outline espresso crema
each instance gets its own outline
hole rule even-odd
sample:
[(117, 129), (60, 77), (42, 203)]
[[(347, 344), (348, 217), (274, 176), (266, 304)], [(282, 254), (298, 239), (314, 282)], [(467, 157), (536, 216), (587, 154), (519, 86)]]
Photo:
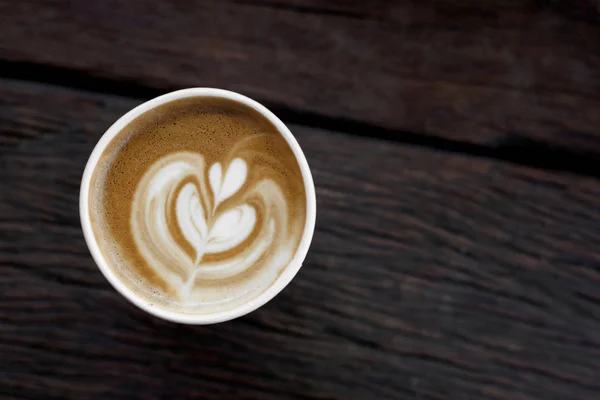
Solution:
[(210, 97), (191, 97), (161, 105), (144, 113), (126, 126), (105, 149), (93, 173), (89, 193), (92, 228), (102, 253), (117, 276), (132, 290), (156, 306), (179, 312), (205, 314), (232, 309), (256, 297), (273, 284), (295, 255), (304, 231), (306, 220), (306, 195), (300, 168), (292, 150), (277, 128), (265, 117), (251, 108), (234, 101)]

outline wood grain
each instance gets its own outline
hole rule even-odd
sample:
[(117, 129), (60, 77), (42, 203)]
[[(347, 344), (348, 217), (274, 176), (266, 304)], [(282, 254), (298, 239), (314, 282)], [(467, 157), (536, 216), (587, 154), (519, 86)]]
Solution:
[(237, 90), (283, 109), (301, 110), (304, 114), (354, 120), (395, 130), (399, 141), (405, 132), (502, 149), (523, 142), (568, 149), (583, 154), (599, 155), (600, 95), (600, 18), (593, 1), (542, 0), (479, 1), (423, 0), (330, 1), (305, 0), (217, 1), (106, 1), (98, 2), (50, 0), (1, 1), (0, 6), (0, 58), (13, 75), (26, 74), (28, 79), (54, 80), (59, 73), (44, 75), (31, 66), (51, 66), (84, 78), (115, 80), (137, 87), (149, 87), (161, 91), (190, 86), (214, 86)]
[(209, 398), (316, 399), (595, 399), (600, 389), (600, 196), (600, 181), (572, 176), (292, 125), (314, 173), (318, 199), (317, 230), (306, 263), (291, 285), (263, 309), (230, 323), (205, 327), (180, 326), (147, 316), (119, 296), (98, 272), (85, 246), (78, 220), (78, 189), (83, 167), (97, 139), (112, 122), (138, 102), (126, 99), (0, 79), (0, 398), (107, 399)]

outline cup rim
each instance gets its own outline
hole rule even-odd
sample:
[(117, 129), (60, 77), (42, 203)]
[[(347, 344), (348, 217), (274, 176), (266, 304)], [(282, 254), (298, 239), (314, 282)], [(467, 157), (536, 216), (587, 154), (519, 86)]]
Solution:
[[(86, 164), (81, 181), (79, 206), (82, 229), (86, 243), (95, 262), (103, 275), (116, 290), (134, 305), (154, 316), (177, 323), (203, 325), (228, 321), (250, 313), (270, 301), (288, 285), (300, 269), (308, 251), (314, 231), (316, 219), (316, 198), (314, 184), (308, 163), (300, 146), (291, 132), (284, 123), (267, 108), (251, 98), (229, 90), (201, 87), (178, 90), (156, 97), (137, 106), (122, 116), (108, 128), (96, 144)], [(250, 107), (265, 117), (275, 126), (291, 148), (300, 168), (306, 193), (306, 215), (304, 231), (295, 255), (274, 283), (260, 294), (246, 303), (232, 309), (209, 314), (196, 314), (171, 311), (152, 304), (136, 293), (120, 280), (109, 266), (100, 249), (92, 229), (89, 211), (89, 193), (91, 177), (102, 154), (108, 145), (129, 123), (142, 114), (162, 104), (189, 97), (213, 97), (231, 100)]]

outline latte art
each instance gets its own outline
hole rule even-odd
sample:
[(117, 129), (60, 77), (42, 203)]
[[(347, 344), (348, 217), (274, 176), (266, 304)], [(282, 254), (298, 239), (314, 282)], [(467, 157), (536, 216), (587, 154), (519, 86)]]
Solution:
[(92, 175), (89, 192), (91, 225), (103, 256), (118, 279), (153, 306), (184, 313), (207, 314), (235, 308), (252, 300), (274, 284), (298, 251), (305, 227), (307, 211), (307, 197), (301, 172), (291, 147), (269, 120), (249, 107), (225, 99), (192, 97), (166, 103), (142, 114), (131, 122), (107, 145)]
[[(241, 158), (234, 158), (224, 172), (220, 163), (214, 163), (209, 170), (207, 183), (205, 161), (201, 155), (189, 152), (181, 152), (166, 156), (151, 167), (142, 179), (135, 192), (131, 220), (133, 236), (141, 254), (152, 269), (175, 289), (181, 303), (195, 303), (204, 301), (206, 295), (202, 290), (202, 281), (216, 282), (231, 278), (248, 269), (261, 259), (263, 274), (274, 274), (282, 268), (292, 252), (295, 243), (291, 240), (286, 240), (287, 210), (286, 200), (277, 183), (268, 179), (261, 180), (252, 187), (243, 187), (248, 173), (247, 163)], [(278, 257), (264, 257), (267, 249), (273, 250), (276, 232), (281, 236), (276, 245)], [(203, 260), (209, 254), (220, 254), (219, 261), (213, 262)], [(247, 294), (241, 291), (238, 296)]]

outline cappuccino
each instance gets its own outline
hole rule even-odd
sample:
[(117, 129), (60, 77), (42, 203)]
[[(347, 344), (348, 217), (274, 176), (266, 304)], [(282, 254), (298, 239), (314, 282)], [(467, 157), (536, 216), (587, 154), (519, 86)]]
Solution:
[(103, 256), (116, 276), (139, 296), (155, 306), (176, 312), (206, 314), (233, 309), (253, 299), (271, 286), (294, 257), (304, 233), (307, 201), (301, 170), (290, 146), (275, 126), (264, 116), (247, 106), (231, 100), (214, 97), (189, 97), (160, 105), (138, 116), (117, 134), (104, 150), (92, 174), (89, 190), (89, 214), (93, 232)]

